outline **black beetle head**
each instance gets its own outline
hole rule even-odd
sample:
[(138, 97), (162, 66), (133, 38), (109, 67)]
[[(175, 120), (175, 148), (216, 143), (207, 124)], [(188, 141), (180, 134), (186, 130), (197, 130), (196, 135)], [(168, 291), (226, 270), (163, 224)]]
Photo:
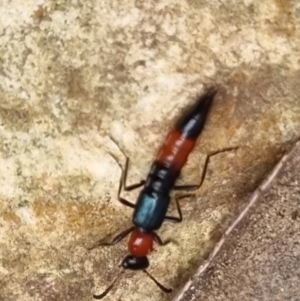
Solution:
[(142, 257), (135, 257), (131, 255), (127, 255), (123, 260), (121, 265), (124, 269), (137, 270), (144, 270), (149, 266), (149, 262), (146, 256)]

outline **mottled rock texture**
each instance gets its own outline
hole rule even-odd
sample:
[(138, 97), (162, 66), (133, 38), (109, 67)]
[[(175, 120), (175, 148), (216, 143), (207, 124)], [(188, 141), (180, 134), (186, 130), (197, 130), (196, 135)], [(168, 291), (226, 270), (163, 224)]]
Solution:
[[(165, 224), (159, 232), (163, 239), (175, 238), (175, 242), (164, 247), (157, 247), (150, 257), (150, 272), (165, 285), (177, 288), (190, 276), (215, 244), (238, 209), (282, 154), (300, 135), (300, 70), (300, 8), (298, 0), (189, 1), (64, 1), (2, 0), (0, 8), (0, 247), (0, 300), (11, 301), (92, 300), (92, 293), (101, 292), (109, 285), (118, 272), (117, 265), (126, 252), (125, 242), (110, 248), (101, 248), (88, 252), (85, 247), (94, 243), (97, 239), (114, 234), (130, 224), (131, 210), (120, 205), (116, 199), (120, 169), (112, 155), (124, 164), (124, 153), (131, 158), (129, 183), (137, 182), (148, 173), (149, 166), (174, 119), (206, 87), (213, 85), (220, 87), (217, 99), (205, 131), (182, 174), (182, 183), (197, 182), (206, 153), (227, 147), (239, 146), (238, 151), (220, 154), (211, 161), (205, 183), (192, 199), (183, 202), (184, 221), (179, 225)], [(144, 273), (127, 272), (122, 276), (105, 300), (169, 300), (172, 296), (164, 295)], [(133, 192), (125, 196), (134, 201), (137, 194)]]
[(287, 300), (296, 301), (300, 300), (300, 290), (299, 285), (300, 269), (299, 265), (300, 255), (300, 244), (299, 233), (300, 229), (299, 216), (299, 210), (300, 198), (299, 193), (300, 171), (300, 142), (298, 142), (294, 149), (283, 158), (281, 169), (274, 172), (268, 188), (261, 191), (260, 196), (244, 217), (238, 227), (236, 227), (228, 237), (221, 251), (202, 277), (194, 277), (189, 288), (177, 301), (205, 300), (209, 301), (222, 300), (237, 300), (258, 301), (273, 300), (280, 301)]

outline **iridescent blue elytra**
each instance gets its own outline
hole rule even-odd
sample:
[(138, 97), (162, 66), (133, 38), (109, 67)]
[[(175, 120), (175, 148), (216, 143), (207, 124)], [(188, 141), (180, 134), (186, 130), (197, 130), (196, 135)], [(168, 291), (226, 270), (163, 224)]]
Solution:
[(143, 192), (139, 197), (138, 201), (133, 217), (133, 224), (137, 227), (142, 229), (146, 232), (155, 230), (159, 229), (163, 221), (170, 202), (170, 196), (157, 197), (149, 195)]
[(170, 198), (169, 193), (174, 185), (177, 178), (179, 172), (171, 167), (167, 167), (159, 161), (155, 161), (152, 166), (145, 183), (144, 188), (140, 193), (137, 201), (133, 215), (133, 224), (144, 232), (150, 232), (159, 229), (163, 222), (170, 202)]

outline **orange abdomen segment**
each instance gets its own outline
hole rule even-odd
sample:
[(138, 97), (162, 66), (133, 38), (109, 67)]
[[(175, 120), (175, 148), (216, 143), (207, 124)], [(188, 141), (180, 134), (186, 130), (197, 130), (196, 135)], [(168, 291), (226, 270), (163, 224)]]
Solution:
[(171, 166), (177, 170), (181, 170), (185, 164), (190, 153), (193, 149), (197, 140), (187, 139), (177, 130), (171, 131), (162, 147), (159, 152), (157, 160), (165, 166), (170, 168)]

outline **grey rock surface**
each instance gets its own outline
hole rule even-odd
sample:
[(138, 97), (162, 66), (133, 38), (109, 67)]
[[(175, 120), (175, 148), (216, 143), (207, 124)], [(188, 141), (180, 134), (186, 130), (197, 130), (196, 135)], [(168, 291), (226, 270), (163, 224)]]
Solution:
[(240, 224), (235, 228), (227, 238), (225, 243), (216, 257), (201, 276), (194, 277), (187, 291), (180, 297), (175, 299), (180, 301), (203, 300), (209, 301), (224, 300), (265, 301), (269, 300), (284, 301), (300, 301), (300, 185), (300, 142), (287, 157), (283, 167), (268, 188), (263, 192), (244, 217)]

